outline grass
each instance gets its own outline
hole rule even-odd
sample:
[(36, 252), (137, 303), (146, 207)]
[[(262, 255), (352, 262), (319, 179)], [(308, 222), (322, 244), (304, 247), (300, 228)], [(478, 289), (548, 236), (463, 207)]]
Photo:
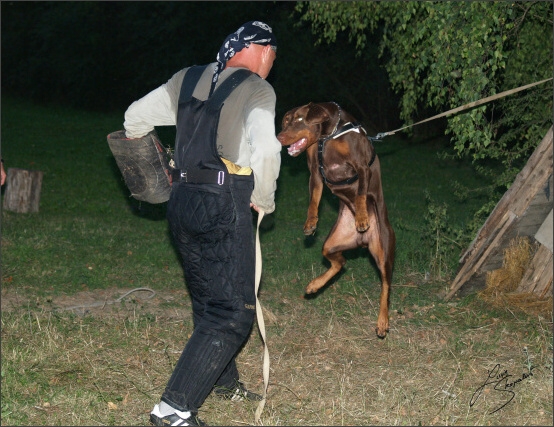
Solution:
[[(7, 167), (41, 170), (44, 174), (39, 214), (24, 215), (3, 211), (3, 276), (12, 279), (6, 284), (20, 290), (28, 288), (40, 294), (66, 292), (78, 286), (91, 289), (130, 285), (140, 283), (171, 288), (180, 284), (178, 258), (172, 247), (165, 220), (165, 204), (151, 205), (130, 198), (106, 141), (107, 133), (122, 128), (122, 117), (37, 107), (12, 100), (3, 100), (2, 117), (2, 151)], [(448, 187), (448, 182), (461, 179), (470, 186), (479, 186), (479, 180), (466, 163), (438, 160), (436, 145), (391, 139), (376, 143), (382, 164), (385, 195), (393, 225), (397, 234), (396, 275), (401, 277), (414, 271), (424, 274), (429, 269), (433, 246), (423, 247), (421, 241), (429, 232), (424, 216), (426, 209), (426, 194), (450, 204), (449, 221), (452, 226), (463, 228), (481, 202), (477, 199), (462, 203), (455, 199)], [(303, 268), (322, 269), (321, 245), (336, 218), (338, 201), (329, 191), (325, 192), (321, 205), (319, 229), (315, 237), (305, 239), (301, 231), (306, 216), (308, 172), (304, 158), (292, 159), (284, 154), (282, 172), (278, 184), (277, 209), (274, 215), (276, 228), (262, 236), (267, 256), (265, 270), (282, 272), (291, 266), (294, 273)], [(360, 263), (363, 270), (367, 270), (367, 252), (353, 251), (348, 254), (351, 268)], [(462, 247), (449, 253), (449, 267), (454, 269)], [(171, 130), (159, 129), (163, 141), (172, 141)], [(169, 273), (160, 281), (159, 270)]]
[[(552, 425), (552, 319), (489, 306), (474, 295), (445, 302), (438, 295), (445, 290), (464, 245), (462, 240), (444, 248), (441, 275), (434, 274), (437, 240), (442, 244), (452, 237), (448, 228), (433, 228), (429, 221), (429, 200), (448, 206), (446, 222), (450, 228), (463, 229), (483, 200), (457, 201), (448, 183), (457, 180), (473, 188), (482, 184), (464, 161), (441, 160), (435, 153), (445, 142), (387, 139), (375, 144), (382, 163), (385, 196), (398, 243), (391, 301), (391, 332), (384, 341), (375, 337), (379, 289), (377, 272), (364, 249), (347, 253), (348, 262), (341, 275), (316, 298), (302, 298), (306, 284), (327, 267), (321, 256), (321, 246), (336, 217), (337, 200), (326, 191), (320, 209), (318, 233), (307, 239), (301, 234), (307, 207), (307, 171), (305, 160), (284, 157), (278, 188), (274, 227), (261, 235), (264, 264), (260, 300), (264, 305), (271, 362), (269, 396), (261, 421), (266, 425)], [(39, 214), (2, 213), (2, 358), (1, 363), (2, 425), (145, 425), (192, 328), (190, 309), (179, 260), (171, 244), (164, 218), (166, 206), (142, 204), (130, 198), (107, 146), (106, 134), (123, 127), (121, 114), (98, 114), (35, 106), (12, 99), (2, 99), (2, 153), (7, 166), (45, 171)], [(256, 404), (219, 401), (210, 395), (199, 415), (212, 425), (252, 425)], [(260, 339), (255, 328), (238, 361), (243, 381), (258, 392), (262, 387)], [(472, 406), (472, 398), (497, 363), (515, 381), (531, 371), (532, 375), (513, 385), (514, 399), (503, 408), (490, 414), (509, 399), (488, 383)], [(147, 286), (157, 293), (152, 299), (137, 293), (115, 304), (79, 310), (66, 308), (95, 301), (111, 302), (129, 289)], [(163, 141), (171, 141), (171, 129), (159, 129)]]
[[(428, 306), (410, 305), (400, 314), (393, 312), (391, 333), (385, 341), (377, 339), (372, 330), (377, 310), (369, 293), (337, 289), (313, 305), (284, 296), (277, 288), (262, 295), (273, 316), (267, 327), (271, 359), (269, 397), (261, 420), (266, 425), (549, 425), (552, 419), (552, 406), (551, 336), (550, 325), (543, 319), (515, 318), (502, 312), (485, 314), (486, 308), (470, 302), (442, 303), (436, 301)], [(148, 307), (123, 310), (111, 316), (84, 316), (30, 307), (2, 314), (2, 423), (8, 425), (146, 425), (149, 410), (159, 397), (191, 329), (190, 317), (174, 318), (149, 314)], [(210, 395), (201, 411), (201, 416), (213, 425), (241, 425), (253, 423), (254, 403), (221, 402)], [(516, 379), (526, 372), (528, 360), (524, 347), (531, 359), (533, 376), (513, 388), (516, 398), (501, 411), (489, 414), (508, 400), (490, 384), (473, 407), (468, 406), (473, 394), (484, 382), (497, 362)], [(257, 391), (261, 389), (261, 342), (254, 330), (252, 336), (238, 359), (244, 382)]]

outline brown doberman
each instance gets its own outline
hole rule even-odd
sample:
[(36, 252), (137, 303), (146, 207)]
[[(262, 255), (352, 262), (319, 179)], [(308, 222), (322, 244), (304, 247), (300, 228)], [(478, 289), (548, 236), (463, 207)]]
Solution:
[(390, 224), (382, 189), (380, 163), (373, 146), (364, 129), (355, 121), (354, 117), (333, 102), (311, 103), (288, 111), (283, 118), (281, 131), (277, 137), (283, 146), (288, 146), (288, 155), (297, 156), (306, 150), (310, 177), (309, 185), (310, 199), (307, 217), (303, 230), (305, 235), (310, 235), (315, 232), (318, 220), (318, 208), (325, 183), (334, 195), (339, 198), (338, 218), (324, 243), (322, 253), (331, 263), (330, 269), (310, 282), (305, 290), (307, 294), (315, 293), (340, 271), (346, 262), (342, 251), (366, 246), (375, 260), (381, 275), (380, 307), (376, 330), (378, 336), (384, 339), (389, 328), (388, 308), (395, 247), (395, 234)]

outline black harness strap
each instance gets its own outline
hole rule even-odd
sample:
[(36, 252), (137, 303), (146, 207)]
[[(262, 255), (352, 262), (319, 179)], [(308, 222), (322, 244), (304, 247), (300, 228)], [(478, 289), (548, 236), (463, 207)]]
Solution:
[[(359, 178), (357, 173), (351, 177), (341, 181), (332, 181), (327, 178), (324, 172), (323, 161), (323, 157), (324, 145), (328, 140), (337, 138), (346, 132), (362, 130), (367, 137), (367, 133), (361, 125), (355, 122), (348, 122), (339, 129), (335, 129), (333, 133), (323, 138), (318, 141), (318, 155), (319, 169), (323, 179), (327, 184), (334, 185), (346, 185), (354, 183)], [(368, 141), (373, 149), (373, 154), (367, 166), (371, 166), (374, 162), (376, 157), (376, 152), (371, 142), (371, 140), (368, 136)]]
[(221, 84), (207, 101), (209, 103), (215, 108), (219, 108), (234, 89), (242, 83), (248, 77), (254, 73), (246, 69), (240, 69), (236, 71), (223, 82)]
[[(240, 69), (236, 71), (223, 82), (206, 102), (208, 102), (215, 108), (219, 107), (236, 87), (249, 76), (253, 73), (246, 69)], [(189, 101), (192, 97), (195, 88), (207, 65), (203, 66), (192, 66), (185, 75), (181, 88), (179, 103)]]
[(198, 82), (200, 78), (207, 66), (208, 65), (202, 66), (193, 66), (189, 68), (186, 73), (182, 84), (180, 93), (179, 102), (180, 103), (190, 100)]
[[(223, 185), (229, 182), (226, 180), (227, 170), (203, 169), (182, 165), (180, 165), (181, 169), (174, 169), (172, 172), (172, 177), (174, 181), (182, 181), (196, 183), (203, 183)], [(207, 109), (213, 111), (218, 111), (232, 91), (253, 73), (246, 69), (239, 69), (232, 74), (220, 84), (213, 94), (204, 103)], [(186, 73), (182, 84), (179, 99), (179, 104), (190, 102), (193, 98), (193, 91), (207, 66), (193, 66)], [(219, 161), (224, 168), (223, 164), (220, 159)]]

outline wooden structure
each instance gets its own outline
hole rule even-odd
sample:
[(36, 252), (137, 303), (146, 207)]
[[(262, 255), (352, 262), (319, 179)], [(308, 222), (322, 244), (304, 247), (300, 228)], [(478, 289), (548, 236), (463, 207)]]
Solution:
[(553, 131), (551, 127), (514, 182), (498, 203), (467, 250), (460, 259), (460, 267), (445, 299), (449, 299), (457, 293), (462, 295), (485, 287), (487, 272), (502, 268), (504, 250), (514, 238), (527, 236), (540, 245), (521, 281), (516, 292), (533, 293), (541, 298), (552, 294), (553, 261), (552, 241), (553, 175)]
[(6, 188), (4, 197), (3, 208), (5, 210), (19, 213), (38, 212), (39, 208), (40, 195), (42, 184), (43, 172), (14, 168), (8, 168), (6, 182)]

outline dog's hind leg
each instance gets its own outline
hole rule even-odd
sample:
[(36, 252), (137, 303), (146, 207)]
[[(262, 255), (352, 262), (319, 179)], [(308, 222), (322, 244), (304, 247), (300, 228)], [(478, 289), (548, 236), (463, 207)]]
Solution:
[(389, 330), (389, 312), (390, 288), (392, 281), (392, 272), (394, 259), (395, 241), (395, 234), (386, 217), (387, 213), (383, 212), (377, 213), (374, 206), (370, 206), (370, 212), (371, 224), (366, 237), (368, 240), (368, 248), (376, 263), (380, 272), (381, 278), (381, 288), (379, 313), (377, 322), (376, 333), (380, 338), (384, 338)]
[(339, 272), (346, 262), (342, 254), (344, 250), (356, 248), (359, 246), (359, 234), (356, 230), (354, 216), (348, 207), (342, 202), (340, 204), (338, 217), (336, 222), (325, 241), (322, 252), (324, 257), (331, 262), (331, 266), (327, 271), (310, 282), (305, 290), (307, 294), (315, 293), (321, 288), (333, 277)]

